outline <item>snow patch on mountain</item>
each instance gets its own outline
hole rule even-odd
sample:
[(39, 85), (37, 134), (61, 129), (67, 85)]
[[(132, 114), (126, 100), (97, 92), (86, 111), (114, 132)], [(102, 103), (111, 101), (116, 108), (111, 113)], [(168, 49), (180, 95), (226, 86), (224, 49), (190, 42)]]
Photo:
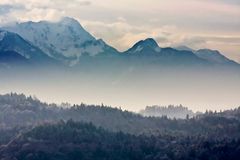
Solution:
[(92, 45), (90, 46), (89, 46), (82, 51), (88, 53), (89, 53), (90, 56), (94, 56), (98, 54), (103, 52), (104, 50), (103, 51), (103, 46), (97, 45)]

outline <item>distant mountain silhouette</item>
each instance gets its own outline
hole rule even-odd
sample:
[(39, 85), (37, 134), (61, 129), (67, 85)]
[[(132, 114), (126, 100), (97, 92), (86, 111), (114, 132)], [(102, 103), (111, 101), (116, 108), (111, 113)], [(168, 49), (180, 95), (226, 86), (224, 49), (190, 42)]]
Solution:
[(224, 56), (219, 52), (206, 49), (195, 51), (187, 47), (180, 47), (175, 49), (170, 47), (166, 48), (161, 48), (153, 38), (149, 38), (138, 42), (131, 48), (124, 52), (119, 52), (114, 48), (107, 44), (101, 39), (98, 40), (85, 30), (78, 21), (72, 18), (65, 17), (58, 22), (49, 22), (45, 21), (17, 23), (13, 25), (3, 27), (1, 32), (0, 47), (0, 51), (13, 51), (19, 54), (29, 62), (45, 62), (52, 63), (57, 61), (63, 65), (73, 68), (85, 68), (86, 66), (98, 68), (102, 66), (111, 69), (115, 67), (120, 68), (123, 66), (133, 66), (137, 65), (148, 66), (173, 66), (171, 67), (180, 66), (211, 66), (219, 65), (239, 67), (240, 65)]
[(223, 55), (218, 51), (216, 50), (205, 49), (201, 49), (195, 52), (195, 54), (199, 57), (203, 59), (208, 60), (210, 62), (218, 64), (229, 65), (240, 65), (236, 62), (233, 62), (235, 61), (229, 59)]

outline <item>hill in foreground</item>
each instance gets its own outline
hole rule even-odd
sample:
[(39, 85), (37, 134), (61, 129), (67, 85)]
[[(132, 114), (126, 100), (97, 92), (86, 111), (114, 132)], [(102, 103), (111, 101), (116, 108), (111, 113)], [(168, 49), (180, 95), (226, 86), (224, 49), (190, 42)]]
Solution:
[(6, 145), (0, 147), (1, 160), (50, 160), (79, 160), (77, 159), (91, 160), (95, 159), (102, 160), (120, 160), (124, 159), (133, 160), (178, 160), (182, 159), (189, 160), (205, 160), (203, 159), (212, 160), (218, 159), (225, 160), (237, 160), (240, 155), (240, 140), (224, 138), (220, 139), (212, 139), (208, 137), (200, 136), (179, 136), (172, 134), (147, 137), (148, 136), (136, 136), (122, 133), (122, 132), (115, 133), (107, 131), (101, 128), (95, 128), (92, 124), (76, 123), (72, 121), (63, 122), (53, 125), (45, 125), (37, 127), (26, 133), (21, 135)]

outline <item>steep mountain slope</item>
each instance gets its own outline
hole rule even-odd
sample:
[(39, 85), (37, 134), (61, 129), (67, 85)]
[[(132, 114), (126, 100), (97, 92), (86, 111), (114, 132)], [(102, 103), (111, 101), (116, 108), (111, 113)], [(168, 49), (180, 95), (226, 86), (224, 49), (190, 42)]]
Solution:
[(109, 46), (102, 40), (97, 40), (82, 27), (77, 20), (70, 18), (66, 17), (57, 22), (46, 22), (48, 21), (32, 22), (18, 23), (12, 26), (4, 27), (4, 29), (17, 33), (30, 42), (41, 49), (49, 56), (68, 64), (72, 65), (77, 64), (82, 54), (88, 54), (91, 56), (95, 56), (102, 53), (117, 53), (117, 50)]
[(38, 65), (43, 64), (57, 64), (57, 62), (51, 58), (49, 57), (38, 48), (34, 46), (15, 33), (10, 32), (2, 30), (0, 30), (0, 60), (1, 62), (6, 64), (10, 63), (19, 62), (26, 64)]

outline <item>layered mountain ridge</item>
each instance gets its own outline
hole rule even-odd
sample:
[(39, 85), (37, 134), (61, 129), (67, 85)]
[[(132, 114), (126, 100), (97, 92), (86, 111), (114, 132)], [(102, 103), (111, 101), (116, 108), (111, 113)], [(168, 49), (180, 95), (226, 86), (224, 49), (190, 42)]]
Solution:
[[(58, 62), (71, 67), (77, 66), (85, 61), (87, 55), (89, 62), (94, 63), (104, 60), (104, 63), (116, 62), (125, 66), (125, 62), (132, 63), (133, 66), (136, 63), (141, 64), (142, 63), (152, 65), (152, 64), (167, 65), (216, 65), (239, 66), (239, 64), (222, 55), (220, 52), (207, 49), (203, 49), (195, 51), (187, 47), (173, 48), (161, 48), (153, 38), (149, 38), (138, 42), (131, 48), (124, 52), (120, 52), (106, 43), (101, 39), (97, 39), (85, 30), (78, 21), (72, 18), (66, 17), (57, 22), (50, 22), (46, 21), (17, 23), (13, 25), (1, 27), (0, 36), (0, 55), (6, 57), (6, 51), (11, 52), (10, 57), (14, 57), (14, 54), (29, 62), (36, 61), (34, 62), (47, 61), (49, 63), (54, 62)], [(0, 62), (4, 60), (4, 58), (0, 58)]]

